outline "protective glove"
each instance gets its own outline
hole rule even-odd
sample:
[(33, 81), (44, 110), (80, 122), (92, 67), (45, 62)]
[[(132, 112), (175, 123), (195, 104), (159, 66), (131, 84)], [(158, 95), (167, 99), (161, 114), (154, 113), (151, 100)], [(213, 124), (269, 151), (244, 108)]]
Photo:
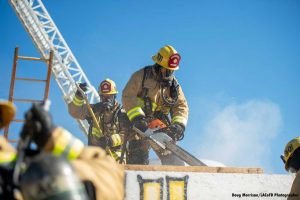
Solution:
[(103, 148), (110, 147), (112, 146), (109, 136), (104, 136), (99, 139), (101, 145), (99, 145)]
[(133, 126), (140, 130), (140, 131), (145, 132), (148, 128), (148, 124), (144, 116), (137, 116), (139, 117), (135, 117), (132, 122)]
[[(79, 85), (80, 89), (84, 92), (86, 92), (88, 88), (87, 83), (79, 83)], [(83, 98), (83, 97), (80, 91), (78, 89), (75, 94), (77, 96), (81, 98)]]
[(36, 143), (39, 148), (42, 149), (45, 145), (50, 137), (52, 133), (55, 128), (54, 124), (52, 123), (52, 119), (50, 114), (44, 109), (42, 105), (39, 105), (34, 103), (32, 107), (29, 111), (26, 112), (25, 117), (25, 123), (23, 127), (20, 135), (23, 140), (27, 137), (31, 137), (32, 141)]
[(169, 136), (172, 137), (173, 140), (178, 141), (182, 140), (184, 138), (184, 134), (185, 128), (183, 125), (177, 124), (173, 124), (168, 127), (169, 128), (171, 133), (169, 133)]

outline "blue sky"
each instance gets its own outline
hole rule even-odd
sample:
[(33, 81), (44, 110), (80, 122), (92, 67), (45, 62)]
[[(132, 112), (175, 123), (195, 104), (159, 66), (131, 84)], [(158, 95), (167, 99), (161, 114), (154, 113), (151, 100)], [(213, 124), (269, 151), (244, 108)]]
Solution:
[[(279, 156), (288, 140), (300, 135), (300, 87), (300, 2), (296, 0), (285, 1), (249, 0), (241, 1), (237, 0), (189, 1), (170, 0), (160, 1), (117, 1), (79, 1), (43, 0), (45, 6), (92, 84), (97, 87), (100, 81), (108, 77), (116, 81), (120, 94), (132, 73), (142, 67), (153, 63), (151, 57), (163, 45), (172, 44), (182, 56), (181, 67), (176, 74), (183, 88), (190, 107), (190, 116), (185, 137), (180, 145), (200, 158), (218, 160), (229, 166), (252, 167), (263, 167), (266, 173), (285, 173)], [(14, 46), (20, 46), (20, 55), (39, 56), (30, 38), (7, 1), (0, 1), (0, 98), (4, 99), (8, 97)], [(52, 103), (51, 110), (55, 123), (64, 127), (86, 142), (86, 139), (79, 129), (76, 122), (69, 116), (60, 91), (52, 78), (50, 93)], [(45, 68), (43, 64), (30, 63), (22, 61), (17, 74), (21, 77), (45, 77)], [(35, 84), (24, 84), (18, 83), (16, 87), (16, 96), (42, 98), (41, 88)], [(18, 105), (18, 117), (22, 117), (26, 105)], [(17, 124), (12, 125), (12, 138), (17, 134), (19, 128)]]

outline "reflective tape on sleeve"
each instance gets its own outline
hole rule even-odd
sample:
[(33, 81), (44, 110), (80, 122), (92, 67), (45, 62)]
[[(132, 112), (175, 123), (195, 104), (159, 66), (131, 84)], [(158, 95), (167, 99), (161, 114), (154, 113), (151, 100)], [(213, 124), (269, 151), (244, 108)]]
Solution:
[(127, 115), (130, 121), (132, 121), (135, 117), (140, 116), (140, 115), (145, 116), (145, 114), (141, 107), (137, 106), (139, 107), (135, 107), (127, 112)]
[(72, 142), (69, 144), (69, 148), (68, 147), (65, 149), (69, 149), (69, 151), (68, 153), (67, 151), (63, 154), (66, 154), (67, 158), (70, 160), (76, 159), (81, 153), (84, 147), (84, 146), (83, 142), (76, 138), (73, 138)]
[(74, 97), (72, 102), (77, 106), (82, 106), (84, 103), (85, 102), (84, 99), (78, 98), (75, 94), (75, 97)]
[(69, 132), (65, 131), (64, 131), (62, 135), (55, 140), (57, 141), (54, 141), (54, 147), (52, 153), (57, 156), (60, 156), (65, 150), (67, 146), (71, 141), (72, 136)]
[(110, 136), (112, 141), (112, 147), (120, 146), (122, 144), (122, 140), (120, 135), (118, 134), (114, 134)]
[(54, 148), (52, 152), (54, 155), (59, 156), (63, 156), (69, 159), (70, 160), (74, 159), (78, 157), (82, 151), (84, 147), (84, 144), (78, 139), (72, 136), (69, 132), (65, 131), (64, 131), (62, 135), (60, 137), (59, 136), (55, 142)]
[(0, 152), (0, 165), (5, 165), (15, 161), (17, 157), (17, 156), (16, 152)]
[(175, 116), (172, 118), (172, 122), (173, 124), (176, 123), (183, 124), (185, 127), (187, 124), (187, 119), (185, 117), (179, 116)]

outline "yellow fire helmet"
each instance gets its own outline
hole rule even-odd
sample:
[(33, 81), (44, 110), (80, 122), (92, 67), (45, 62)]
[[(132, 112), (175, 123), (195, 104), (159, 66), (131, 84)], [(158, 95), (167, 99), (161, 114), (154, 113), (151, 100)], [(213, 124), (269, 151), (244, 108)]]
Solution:
[(152, 56), (153, 61), (165, 68), (171, 70), (178, 70), (179, 68), (179, 64), (181, 57), (176, 50), (172, 47), (173, 46), (167, 45), (163, 47), (162, 47), (156, 55)]
[(98, 91), (100, 95), (107, 94), (116, 94), (118, 93), (115, 82), (113, 80), (106, 78), (108, 79), (106, 79), (100, 83), (98, 90)]
[(285, 169), (288, 170), (288, 166), (289, 167), (288, 165), (287, 167), (288, 161), (295, 151), (296, 150), (300, 147), (300, 137), (297, 137), (293, 139), (285, 146), (284, 155), (280, 157), (282, 158), (282, 159), (285, 164)]
[(16, 110), (15, 106), (11, 103), (12, 102), (0, 100), (0, 128), (2, 128), (9, 124), (12, 119), (14, 118)]

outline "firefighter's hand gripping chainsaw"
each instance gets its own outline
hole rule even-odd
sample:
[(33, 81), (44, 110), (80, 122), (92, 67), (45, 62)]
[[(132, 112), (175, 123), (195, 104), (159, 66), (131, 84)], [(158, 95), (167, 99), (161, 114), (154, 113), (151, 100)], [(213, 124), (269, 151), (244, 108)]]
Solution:
[(155, 119), (148, 123), (148, 129), (144, 132), (133, 126), (133, 130), (137, 132), (141, 137), (149, 139), (151, 141), (150, 144), (153, 148), (158, 148), (162, 151), (170, 151), (174, 154), (179, 158), (191, 166), (206, 166), (206, 164), (205, 164), (182, 148), (175, 144), (174, 140), (166, 133), (172, 134), (170, 129), (161, 121), (159, 119)]

